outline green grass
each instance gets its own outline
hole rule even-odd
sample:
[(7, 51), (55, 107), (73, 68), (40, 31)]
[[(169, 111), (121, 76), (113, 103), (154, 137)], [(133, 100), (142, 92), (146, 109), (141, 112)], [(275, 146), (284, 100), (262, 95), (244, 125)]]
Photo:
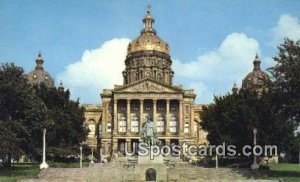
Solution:
[(32, 178), (38, 175), (39, 171), (39, 165), (35, 164), (24, 164), (20, 165), (14, 165), (10, 168), (9, 169), (1, 167), (0, 170), (0, 181), (3, 182), (14, 182), (21, 179), (28, 178)]
[(281, 163), (279, 164), (270, 164), (270, 170), (260, 170), (262, 174), (264, 179), (281, 179), (285, 182), (299, 182), (300, 180), (300, 165), (298, 164)]
[[(39, 169), (39, 164), (16, 164), (9, 168), (0, 167), (0, 182), (15, 182), (21, 179), (29, 178), (33, 178), (37, 176), (40, 170)], [(78, 168), (80, 167), (80, 163), (78, 162), (62, 163), (54, 162), (48, 162), (50, 168)], [(83, 162), (83, 167), (88, 167), (89, 162)]]

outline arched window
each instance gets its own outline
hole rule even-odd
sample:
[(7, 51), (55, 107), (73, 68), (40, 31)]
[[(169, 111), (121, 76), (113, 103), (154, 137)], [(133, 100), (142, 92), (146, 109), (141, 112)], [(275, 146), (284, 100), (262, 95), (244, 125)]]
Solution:
[(193, 122), (193, 131), (195, 132), (193, 132), (196, 137), (197, 135), (198, 127), (198, 123), (197, 122)]
[(159, 73), (157, 77), (158, 77), (158, 81), (162, 81), (162, 77), (160, 73)]
[(170, 132), (172, 133), (176, 133), (177, 131), (177, 120), (175, 116), (173, 114), (170, 119)]
[(140, 77), (141, 80), (144, 76), (143, 73), (143, 70), (141, 70), (140, 73), (141, 76)]
[(119, 132), (126, 132), (126, 117), (125, 116), (121, 116), (119, 120), (118, 125), (119, 126), (118, 129)]
[(184, 133), (189, 133), (189, 123), (187, 121), (184, 125)]
[(89, 130), (88, 137), (91, 138), (95, 136), (96, 126), (96, 125), (95, 121), (91, 119), (91, 120), (88, 121), (88, 128)]
[(102, 124), (100, 122), (98, 126), (99, 128), (98, 127), (99, 135), (101, 138), (102, 134)]
[(112, 123), (107, 123), (106, 130), (107, 132), (111, 132), (111, 127), (112, 129), (111, 124)]
[(139, 132), (139, 121), (137, 116), (133, 116), (131, 120), (131, 132)]
[(165, 128), (165, 122), (164, 117), (160, 116), (159, 116), (157, 120), (157, 132), (164, 132)]

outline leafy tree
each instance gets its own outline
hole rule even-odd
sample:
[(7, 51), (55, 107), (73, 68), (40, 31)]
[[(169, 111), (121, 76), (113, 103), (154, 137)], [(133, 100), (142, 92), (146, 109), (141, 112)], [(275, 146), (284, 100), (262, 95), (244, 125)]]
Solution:
[(7, 161), (7, 166), (10, 167), (12, 157), (16, 159), (22, 154), (26, 154), (31, 155), (36, 153), (36, 148), (40, 142), (38, 135), (41, 135), (41, 129), (47, 125), (46, 120), (47, 110), (40, 98), (36, 96), (33, 89), (27, 84), (27, 80), (25, 78), (23, 69), (12, 64), (1, 64), (0, 75), (0, 156)]
[(275, 96), (272, 92), (268, 93), (263, 93), (259, 98), (255, 93), (245, 90), (240, 90), (240, 92), (219, 97), (215, 97), (214, 104), (204, 107), (201, 114), (202, 124), (201, 124), (204, 130), (208, 131), (208, 139), (211, 144), (218, 145), (224, 142), (228, 145), (235, 145), (237, 148), (237, 152), (241, 153), (242, 146), (253, 144), (253, 128), (257, 128), (258, 132), (257, 141), (259, 145), (275, 145), (279, 146), (279, 150), (285, 146), (292, 135), (293, 126), (285, 123), (280, 113), (277, 105), (273, 105), (273, 100), (276, 100)]
[(74, 154), (74, 151), (78, 149), (80, 142), (84, 141), (87, 135), (87, 132), (84, 126), (84, 108), (80, 106), (79, 101), (74, 101), (70, 100), (70, 94), (69, 90), (64, 91), (60, 89), (54, 88), (47, 88), (44, 84), (37, 86), (36, 85), (35, 89), (38, 95), (43, 101), (48, 109), (50, 124), (47, 130), (47, 144), (52, 154), (58, 156), (65, 156), (69, 154)]
[[(276, 63), (275, 65), (269, 69), (271, 73), (274, 80), (274, 87), (277, 97), (276, 104), (280, 106), (280, 110), (282, 113), (286, 122), (295, 126), (299, 126), (300, 122), (300, 40), (296, 42), (288, 39), (285, 39), (284, 43), (278, 46), (278, 55), (273, 58)], [(299, 151), (300, 143), (300, 139), (293, 139), (291, 144), (287, 145), (287, 150), (286, 152), (292, 155), (295, 155), (295, 151)]]
[(278, 95), (278, 99), (280, 103), (282, 111), (288, 119), (298, 123), (300, 123), (300, 41), (295, 42), (289, 39), (285, 39), (284, 43), (278, 47), (279, 52), (277, 56), (273, 58), (276, 63), (277, 64), (269, 69), (271, 73), (274, 80), (275, 88)]

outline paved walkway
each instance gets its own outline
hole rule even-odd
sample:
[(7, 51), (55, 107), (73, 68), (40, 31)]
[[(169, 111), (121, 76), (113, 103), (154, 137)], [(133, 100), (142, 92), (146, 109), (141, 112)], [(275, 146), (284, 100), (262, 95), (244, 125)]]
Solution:
[[(37, 179), (22, 180), (22, 182), (50, 182), (54, 181), (59, 182), (135, 182), (134, 167), (124, 167), (125, 161), (119, 161), (102, 164), (95, 164), (87, 168), (79, 169), (81, 168), (50, 168), (43, 171), (39, 174)], [(197, 167), (187, 163), (179, 162), (175, 162), (175, 168), (168, 169), (168, 181), (171, 182), (225, 182), (266, 182), (270, 180), (255, 180), (252, 178), (247, 177), (250, 171), (246, 170), (234, 170), (226, 168), (221, 168), (217, 169)]]

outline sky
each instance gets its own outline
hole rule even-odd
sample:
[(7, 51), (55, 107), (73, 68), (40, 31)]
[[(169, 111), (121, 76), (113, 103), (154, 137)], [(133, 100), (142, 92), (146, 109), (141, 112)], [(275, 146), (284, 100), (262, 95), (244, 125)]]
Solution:
[(212, 103), (214, 95), (222, 95), (230, 92), (235, 81), (240, 88), (242, 80), (253, 68), (252, 63), (256, 53), (260, 56), (263, 70), (275, 64), (272, 59), (277, 53), (277, 46), (287, 37), (293, 40), (300, 40), (300, 0), (248, 0), (218, 0), (214, 1), (204, 0), (166, 0), (162, 1), (124, 0), (115, 1), (93, 0), (28, 0), (24, 1), (16, 0), (0, 0), (0, 62), (12, 62), (24, 68), (26, 73), (35, 68), (35, 60), (40, 50), (45, 61), (44, 68), (52, 75), (57, 86), (62, 79), (64, 87), (70, 89), (73, 100), (79, 98), (81, 103), (101, 104), (100, 92), (105, 88), (112, 88), (116, 84), (122, 84), (122, 72), (125, 67), (124, 62), (128, 43), (139, 35), (143, 26), (142, 20), (146, 13), (148, 3), (151, 7), (151, 12), (155, 20), (155, 26), (158, 36), (169, 43), (173, 62), (172, 68), (175, 72), (174, 83), (183, 85), (185, 89), (193, 88), (197, 94), (196, 103), (201, 104)]

